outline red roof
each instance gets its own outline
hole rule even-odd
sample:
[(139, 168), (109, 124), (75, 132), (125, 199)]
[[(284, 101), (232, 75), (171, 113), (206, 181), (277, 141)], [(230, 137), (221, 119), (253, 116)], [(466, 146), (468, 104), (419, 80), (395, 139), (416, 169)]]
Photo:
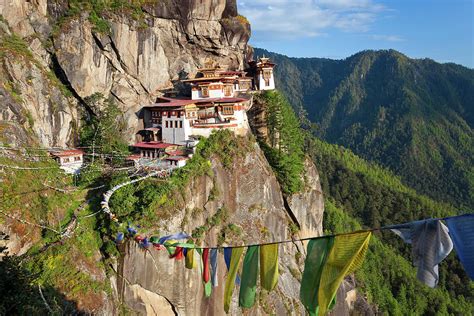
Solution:
[(176, 150), (174, 151), (170, 151), (167, 153), (171, 156), (182, 156), (186, 153), (182, 150)]
[(167, 160), (175, 161), (186, 160), (190, 158), (183, 156), (182, 156), (172, 156), (164, 158)]
[(200, 104), (213, 102), (216, 103), (235, 103), (249, 101), (244, 98), (204, 98), (192, 100), (193, 99), (178, 99), (172, 98), (160, 97), (159, 100), (164, 100), (164, 102), (158, 102), (152, 105), (146, 106), (147, 107), (178, 107), (190, 104), (196, 104), (198, 107)]
[(178, 107), (186, 105), (195, 103), (195, 100), (187, 99), (181, 99), (164, 97), (160, 97), (156, 100), (160, 102), (158, 102), (152, 105), (152, 106), (169, 107)]
[(127, 158), (126, 156), (126, 160), (137, 160), (141, 158), (142, 157), (138, 154), (131, 154), (133, 155), (129, 155)]
[(150, 141), (152, 142), (140, 142), (133, 145), (133, 147), (141, 148), (160, 149), (164, 149), (173, 146), (177, 146), (173, 144), (159, 142), (155, 141)]
[(50, 154), (57, 157), (62, 157), (73, 156), (82, 155), (85, 153), (81, 150), (76, 149), (72, 149), (70, 150), (66, 150), (62, 151), (52, 152)]

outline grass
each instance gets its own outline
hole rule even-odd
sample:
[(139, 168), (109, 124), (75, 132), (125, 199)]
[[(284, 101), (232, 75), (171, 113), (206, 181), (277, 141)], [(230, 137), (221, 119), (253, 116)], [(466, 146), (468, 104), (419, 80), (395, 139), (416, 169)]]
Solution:
[(17, 87), (15, 83), (11, 81), (4, 81), (3, 84), (4, 89), (9, 92), (10, 95), (16, 103), (21, 103), (23, 102), (23, 98), (21, 96), (21, 92)]
[(250, 23), (246, 17), (242, 15), (238, 15), (236, 18), (236, 20), (240, 23), (244, 25), (250, 25)]
[(195, 228), (192, 232), (192, 237), (198, 239), (202, 237), (208, 231), (212, 228), (218, 226), (227, 221), (229, 215), (226, 207), (222, 207), (217, 210), (215, 214), (210, 217), (206, 219), (206, 223), (203, 225)]
[(28, 43), (19, 36), (14, 33), (10, 35), (3, 35), (0, 41), (0, 57), (4, 57), (6, 52), (9, 52), (15, 55), (20, 55), (26, 58), (31, 61), (34, 61), (34, 57), (28, 46)]
[[(41, 72), (50, 82), (54, 86), (60, 89), (62, 94), (67, 97), (71, 97), (73, 95), (70, 91), (56, 76), (53, 71), (44, 67), (35, 57), (29, 47), (28, 43), (22, 38), (13, 32), (11, 35), (3, 35), (0, 39), (0, 59), (8, 58), (10, 56), (15, 57), (13, 58), (22, 57), (27, 62), (37, 67)], [(22, 103), (23, 101), (20, 90), (13, 81), (3, 81), (3, 86), (17, 103)], [(31, 74), (26, 77), (27, 83), (31, 83), (34, 78)]]
[[(99, 273), (104, 266), (95, 258), (103, 244), (99, 234), (95, 229), (96, 223), (95, 217), (80, 220), (79, 225), (71, 239), (40, 252), (41, 248), (45, 245), (59, 240), (59, 236), (55, 233), (26, 225), (13, 223), (10, 227), (17, 227), (11, 232), (23, 235), (28, 234), (30, 241), (34, 243), (22, 260), (22, 266), (32, 278), (31, 282), (35, 285), (39, 284), (44, 288), (53, 288), (67, 294), (69, 300), (92, 300), (97, 299), (102, 291), (110, 291), (106, 280), (100, 281), (89, 273)], [(19, 159), (15, 160), (0, 157), (0, 163), (4, 164), (29, 167), (54, 167), (53, 169), (35, 170), (23, 170), (5, 169), (4, 181), (0, 183), (0, 192), (4, 198), (0, 199), (0, 209), (16, 216), (20, 213), (22, 218), (30, 222), (42, 224), (59, 230), (65, 227), (72, 217), (73, 213), (85, 198), (86, 192), (80, 190), (67, 194), (46, 188), (43, 184), (48, 183), (54, 186), (61, 187), (71, 185), (71, 178), (60, 171), (55, 162), (45, 156), (43, 161), (37, 162), (23, 161)], [(63, 298), (54, 296), (47, 298), (60, 305)], [(54, 295), (46, 291), (45, 296)]]
[(220, 247), (223, 243), (229, 240), (241, 239), (243, 233), (243, 229), (239, 226), (235, 224), (231, 223), (231, 224), (226, 225), (220, 232), (218, 236), (217, 243)]

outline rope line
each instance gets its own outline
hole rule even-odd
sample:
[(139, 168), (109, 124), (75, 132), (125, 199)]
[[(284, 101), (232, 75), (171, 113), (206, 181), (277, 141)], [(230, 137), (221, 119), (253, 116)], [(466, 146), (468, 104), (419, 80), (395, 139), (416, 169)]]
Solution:
[(37, 170), (54, 169), (59, 169), (59, 166), (49, 167), (24, 167), (8, 165), (0, 164), (0, 167), (8, 168), (12, 169), (23, 170)]
[[(393, 225), (388, 225), (377, 228), (363, 229), (351, 232), (343, 233), (332, 234), (320, 236), (304, 237), (306, 238), (283, 240), (270, 242), (249, 244), (239, 245), (221, 246), (203, 247), (199, 246), (199, 247), (194, 246), (188, 243), (181, 243), (178, 242), (170, 244), (166, 246), (199, 249), (215, 249), (236, 248), (257, 246), (278, 244), (289, 243), (301, 242), (315, 239), (333, 237), (344, 235), (350, 235), (359, 233), (364, 232), (370, 232), (386, 230), (392, 229), (401, 224), (391, 224)], [(474, 212), (473, 214), (466, 214), (430, 219), (436, 221), (445, 220), (458, 217), (467, 216), (474, 216)]]
[(0, 213), (9, 218), (20, 222), (24, 224), (26, 224), (49, 230), (55, 232), (56, 234), (60, 234), (62, 233), (50, 227), (34, 223), (32, 223), (23, 219), (21, 219), (6, 213), (4, 211), (0, 210)]

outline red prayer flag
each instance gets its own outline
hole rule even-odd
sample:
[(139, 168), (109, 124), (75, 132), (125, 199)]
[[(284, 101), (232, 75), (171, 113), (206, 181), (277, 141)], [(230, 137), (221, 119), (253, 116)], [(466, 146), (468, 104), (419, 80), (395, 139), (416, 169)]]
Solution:
[(209, 259), (209, 248), (204, 248), (206, 249), (203, 249), (202, 257), (203, 265), (203, 279), (205, 283), (209, 282), (210, 278)]
[(170, 256), (170, 258), (175, 258), (176, 260), (180, 260), (184, 258), (183, 252), (183, 248), (181, 247), (176, 247), (176, 249), (173, 255)]

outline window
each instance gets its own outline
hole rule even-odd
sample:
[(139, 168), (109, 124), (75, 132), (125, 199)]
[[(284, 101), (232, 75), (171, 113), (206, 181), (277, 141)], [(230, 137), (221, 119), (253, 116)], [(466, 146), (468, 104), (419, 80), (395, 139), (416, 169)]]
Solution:
[(169, 126), (169, 125), (168, 121), (165, 121), (165, 125), (167, 129)]
[(80, 156), (76, 156), (75, 158), (74, 156), (74, 161), (81, 161), (81, 157)]
[(71, 160), (67, 157), (65, 158), (63, 158), (63, 163), (69, 163), (70, 161)]
[(240, 90), (246, 90), (250, 89), (250, 82), (248, 81), (239, 81), (239, 86)]
[(222, 111), (224, 115), (232, 115), (234, 114), (233, 105), (227, 105), (223, 106), (223, 111)]
[(272, 71), (270, 70), (264, 70), (263, 72), (263, 76), (265, 84), (265, 86), (270, 86), (270, 80), (272, 75)]
[(183, 122), (181, 121), (179, 121), (179, 128), (183, 128)]
[(201, 88), (202, 96), (204, 97), (208, 97), (209, 95), (209, 88), (207, 87), (203, 87)]
[(224, 88), (224, 95), (227, 96), (231, 96), (232, 90), (232, 86), (230, 85), (226, 85)]

